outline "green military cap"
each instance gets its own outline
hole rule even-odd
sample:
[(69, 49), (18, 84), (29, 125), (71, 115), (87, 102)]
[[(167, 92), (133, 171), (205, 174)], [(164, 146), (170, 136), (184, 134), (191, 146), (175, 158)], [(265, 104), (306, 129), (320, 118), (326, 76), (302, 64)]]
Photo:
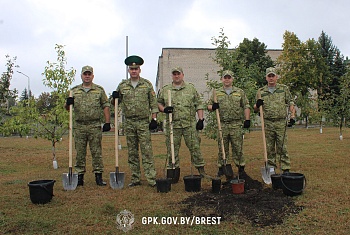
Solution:
[(141, 66), (144, 62), (144, 60), (140, 57), (136, 55), (132, 55), (132, 56), (127, 57), (124, 62), (125, 62), (126, 65), (130, 67), (128, 68), (137, 68)]
[(233, 72), (229, 70), (225, 70), (223, 73), (222, 77), (229, 76), (233, 78), (234, 78), (234, 73)]
[(183, 73), (183, 69), (180, 67), (175, 67), (172, 69), (172, 73), (176, 72)]
[(276, 70), (275, 68), (271, 67), (270, 67), (266, 69), (266, 76), (270, 74), (272, 74), (277, 75)]
[(83, 74), (85, 72), (89, 72), (93, 73), (93, 68), (91, 66), (87, 65), (83, 67), (82, 68), (81, 74)]

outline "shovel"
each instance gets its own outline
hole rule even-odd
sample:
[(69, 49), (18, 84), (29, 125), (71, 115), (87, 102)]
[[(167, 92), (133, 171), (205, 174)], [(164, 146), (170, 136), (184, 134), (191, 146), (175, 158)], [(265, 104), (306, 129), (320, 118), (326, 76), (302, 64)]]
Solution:
[[(70, 105), (69, 110), (69, 172), (67, 173), (63, 173), (62, 178), (63, 186), (65, 190), (75, 190), (77, 186), (78, 182), (78, 174), (74, 173), (73, 175), (72, 170), (72, 134), (73, 130), (72, 125), (72, 120), (73, 112), (72, 105)], [(72, 91), (70, 91), (69, 97), (72, 97)]]
[[(272, 167), (268, 166), (267, 151), (265, 133), (264, 119), (263, 112), (263, 107), (261, 106), (259, 107), (260, 113), (261, 122), (262, 130), (263, 143), (264, 151), (264, 156), (265, 166), (263, 167), (261, 167), (261, 172), (264, 183), (268, 184), (272, 184), (271, 175), (275, 174), (275, 172), (274, 167)], [(261, 99), (261, 96), (259, 92), (259, 99)]]
[(115, 151), (116, 167), (116, 171), (114, 172), (110, 172), (110, 185), (112, 189), (119, 189), (123, 188), (124, 184), (125, 174), (124, 172), (119, 172), (118, 155), (118, 147), (119, 141), (118, 136), (119, 138), (118, 131), (118, 99), (115, 99), (115, 111), (114, 109), (115, 115)]
[[(172, 182), (173, 183), (177, 183), (179, 179), (180, 175), (180, 168), (175, 168), (175, 162), (174, 143), (173, 130), (172, 117), (172, 113), (169, 113), (169, 117), (170, 135), (171, 155), (172, 159), (172, 169), (167, 169), (167, 178), (170, 178)], [(171, 106), (171, 90), (168, 90), (168, 105)]]
[[(219, 111), (220, 110), (216, 109), (216, 115), (218, 127), (219, 133), (219, 137), (221, 142), (221, 146), (223, 161), (223, 167), (222, 165), (223, 172), (226, 177), (231, 178), (233, 177), (233, 170), (231, 164), (227, 164), (226, 161), (226, 156), (224, 146), (222, 130)], [(215, 89), (213, 89), (213, 98), (215, 103), (217, 103), (217, 98)]]

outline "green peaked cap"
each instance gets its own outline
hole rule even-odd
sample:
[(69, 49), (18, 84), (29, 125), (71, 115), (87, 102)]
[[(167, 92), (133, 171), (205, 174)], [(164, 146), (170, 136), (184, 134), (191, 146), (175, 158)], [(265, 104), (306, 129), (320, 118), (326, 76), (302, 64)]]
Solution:
[(140, 57), (136, 55), (132, 55), (132, 56), (127, 57), (124, 62), (125, 62), (125, 64), (131, 68), (136, 68), (140, 66), (144, 63), (144, 60)]

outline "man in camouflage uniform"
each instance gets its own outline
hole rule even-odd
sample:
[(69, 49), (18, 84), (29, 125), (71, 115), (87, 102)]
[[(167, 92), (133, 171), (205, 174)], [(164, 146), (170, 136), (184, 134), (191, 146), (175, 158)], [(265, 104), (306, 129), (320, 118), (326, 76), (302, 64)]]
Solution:
[[(198, 131), (203, 129), (204, 125), (204, 117), (203, 119), (204, 111), (204, 105), (198, 93), (193, 84), (184, 82), (184, 76), (182, 68), (178, 67), (172, 69), (172, 83), (163, 87), (159, 94), (158, 101), (158, 110), (167, 114), (172, 113), (173, 117), (172, 123), (173, 123), (174, 148), (175, 160), (175, 168), (180, 168), (179, 155), (179, 151), (181, 144), (182, 135), (183, 136), (187, 147), (188, 147), (191, 155), (191, 160), (196, 168), (197, 168), (202, 177), (211, 178), (204, 172), (204, 167), (205, 163), (200, 150), (200, 139)], [(172, 169), (170, 134), (169, 130), (166, 134), (166, 140), (168, 160), (168, 169)], [(168, 90), (171, 90), (171, 106), (168, 105)], [(169, 125), (169, 115), (167, 115), (167, 122)], [(196, 119), (196, 112), (199, 119), (197, 123)], [(168, 126), (167, 131), (171, 128)]]
[(270, 67), (266, 69), (266, 77), (267, 85), (266, 85), (258, 90), (256, 96), (256, 103), (254, 106), (254, 111), (257, 112), (262, 104), (265, 126), (266, 143), (268, 159), (268, 164), (276, 168), (277, 167), (276, 160), (277, 153), (280, 157), (281, 168), (283, 172), (289, 172), (290, 168), (290, 159), (286, 148), (287, 138), (286, 128), (288, 115), (287, 108), (289, 109), (290, 115), (288, 126), (291, 126), (295, 124), (295, 115), (294, 100), (291, 95), (289, 88), (285, 85), (277, 83), (278, 76), (277, 76), (275, 68)]
[[(139, 144), (141, 151), (143, 168), (149, 185), (153, 187), (156, 185), (156, 173), (154, 163), (150, 130), (155, 130), (157, 127), (156, 117), (158, 112), (155, 93), (152, 84), (147, 79), (140, 77), (141, 68), (140, 67), (144, 62), (142, 58), (138, 56), (130, 56), (125, 59), (125, 64), (128, 65), (128, 70), (130, 75), (130, 79), (124, 80), (118, 85), (117, 90), (112, 93), (112, 104), (114, 104), (116, 97), (121, 105), (121, 108), (125, 118), (124, 128), (126, 136), (128, 149), (128, 162), (132, 173), (130, 187), (141, 185), (140, 181), (141, 177), (139, 153)], [(150, 123), (150, 115), (152, 119)]]
[(89, 144), (90, 150), (92, 157), (92, 165), (95, 176), (96, 184), (100, 186), (105, 186), (106, 184), (102, 179), (103, 166), (102, 153), (102, 148), (101, 141), (102, 143), (101, 121), (102, 113), (104, 114), (105, 122), (103, 126), (103, 131), (110, 131), (110, 106), (109, 101), (104, 90), (101, 86), (97, 85), (92, 82), (94, 77), (92, 66), (83, 66), (81, 73), (82, 84), (72, 88), (73, 97), (68, 98), (65, 106), (68, 111), (70, 105), (74, 105), (74, 126), (75, 146), (77, 154), (76, 157), (76, 163), (75, 168), (78, 174), (78, 185), (83, 187), (84, 181), (84, 177), (86, 162), (87, 144)]
[[(243, 176), (245, 164), (245, 159), (242, 152), (243, 142), (243, 136), (244, 132), (242, 128), (250, 128), (250, 107), (249, 102), (243, 90), (232, 85), (233, 83), (234, 76), (233, 72), (227, 70), (223, 72), (222, 80), (223, 87), (216, 89), (217, 102), (214, 102), (214, 97), (212, 96), (209, 101), (208, 110), (211, 111), (219, 110), (221, 127), (226, 158), (227, 160), (230, 152), (229, 145), (231, 143), (232, 153), (232, 158), (234, 163), (238, 168), (239, 176)], [(221, 142), (220, 138), (218, 138), (219, 155), (218, 156), (218, 177), (224, 175), (223, 167), (223, 158)]]

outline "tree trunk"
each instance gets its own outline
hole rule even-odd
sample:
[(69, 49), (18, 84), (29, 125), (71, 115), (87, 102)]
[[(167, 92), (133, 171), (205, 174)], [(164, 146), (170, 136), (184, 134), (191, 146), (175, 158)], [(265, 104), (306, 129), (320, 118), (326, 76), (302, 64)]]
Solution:
[(308, 127), (308, 115), (306, 115), (305, 120), (306, 121), (305, 124), (306, 130)]
[(340, 136), (339, 137), (341, 141), (343, 138), (342, 133), (342, 129), (343, 125), (344, 117), (341, 117), (340, 126), (339, 125), (340, 130), (339, 128), (340, 132)]
[(56, 160), (55, 147), (56, 142), (53, 138), (52, 143), (52, 149), (53, 161)]

